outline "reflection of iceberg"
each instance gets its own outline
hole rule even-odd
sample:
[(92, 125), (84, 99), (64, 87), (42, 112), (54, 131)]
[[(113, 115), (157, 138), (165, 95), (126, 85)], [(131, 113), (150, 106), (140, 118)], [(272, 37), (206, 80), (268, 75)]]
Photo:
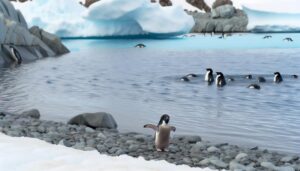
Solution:
[(300, 14), (286, 13), (282, 13), (268, 12), (255, 10), (247, 8), (248, 7), (243, 7), (243, 10), (247, 13), (249, 20), (249, 22), (248, 29), (254, 32), (300, 32)]
[(163, 8), (156, 3), (152, 3), (148, 0), (112, 0), (100, 1), (94, 4), (87, 9), (83, 7), (76, 1), (57, 0), (53, 1), (45, 0), (35, 0), (20, 7), (24, 15), (28, 19), (30, 25), (38, 25), (43, 28), (57, 34), (62, 37), (89, 37), (112, 36), (132, 36), (141, 35), (146, 36), (150, 35), (163, 36), (171, 36), (185, 33), (190, 31), (194, 24), (194, 21), (192, 17), (187, 15), (180, 6), (178, 6)]

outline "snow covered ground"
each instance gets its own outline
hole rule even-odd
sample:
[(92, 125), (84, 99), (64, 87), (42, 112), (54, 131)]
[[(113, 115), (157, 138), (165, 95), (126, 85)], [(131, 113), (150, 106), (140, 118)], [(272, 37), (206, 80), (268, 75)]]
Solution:
[(112, 157), (104, 155), (100, 155), (97, 151), (82, 151), (58, 145), (52, 145), (40, 140), (29, 138), (18, 138), (10, 137), (0, 133), (0, 170), (3, 171), (75, 171), (86, 171), (84, 170), (93, 171), (172, 171), (213, 171), (210, 169), (190, 168), (189, 166), (177, 166), (173, 164), (170, 164), (164, 161), (146, 161), (142, 158), (133, 158), (128, 156)]

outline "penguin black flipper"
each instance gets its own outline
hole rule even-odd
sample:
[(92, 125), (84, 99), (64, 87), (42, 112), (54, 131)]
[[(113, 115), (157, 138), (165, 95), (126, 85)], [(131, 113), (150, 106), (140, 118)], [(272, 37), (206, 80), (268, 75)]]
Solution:
[(177, 131), (176, 130), (176, 127), (172, 126), (170, 127), (173, 132)]
[(154, 131), (158, 131), (158, 126), (151, 124), (147, 124), (143, 126), (145, 127), (143, 128), (150, 128), (154, 130)]

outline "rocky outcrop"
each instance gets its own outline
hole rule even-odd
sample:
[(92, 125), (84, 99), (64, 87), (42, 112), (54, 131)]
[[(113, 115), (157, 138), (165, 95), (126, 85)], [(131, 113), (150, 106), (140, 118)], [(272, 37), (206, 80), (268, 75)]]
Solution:
[(58, 54), (63, 54), (71, 52), (62, 44), (60, 39), (56, 36), (47, 32), (40, 28), (36, 26), (34, 26), (29, 29), (30, 33), (34, 35), (40, 39), (44, 43), (55, 53)]
[(233, 2), (230, 0), (217, 0), (213, 3), (212, 8), (214, 9), (220, 6), (227, 5), (233, 5)]
[[(188, 11), (187, 13), (193, 16), (195, 21), (195, 25), (191, 31), (191, 32), (196, 33), (204, 33), (208, 32), (209, 33), (213, 32), (217, 33), (246, 32), (248, 23), (248, 18), (245, 12), (234, 8), (233, 5), (230, 5), (231, 1), (220, 1), (217, 0), (214, 5), (215, 8), (211, 9), (211, 13), (202, 13), (192, 12)], [(226, 4), (225, 5), (217, 6), (220, 4), (224, 3), (226, 2)]]
[(203, 10), (207, 13), (211, 12), (211, 8), (206, 4), (204, 0), (186, 0), (186, 2), (197, 8), (201, 10)]
[(29, 31), (28, 26), (25, 19), (20, 11), (14, 8), (10, 1), (6, 0), (0, 0), (0, 55), (0, 67), (4, 65), (8, 65), (14, 63), (29, 62), (40, 58), (60, 55), (69, 52), (62, 44), (59, 39), (59, 38), (52, 34), (44, 32), (40, 38), (37, 34), (33, 34)]
[(79, 2), (80, 4), (88, 8), (89, 6), (98, 1), (101, 1), (99, 0), (85, 0), (84, 4), (83, 2)]
[(172, 6), (172, 4), (171, 0), (159, 0), (160, 5), (164, 7), (165, 6)]
[(69, 124), (78, 125), (82, 125), (87, 126), (93, 128), (102, 128), (115, 129), (117, 128), (117, 124), (115, 120), (111, 114), (103, 112), (98, 112), (100, 113), (87, 113), (78, 115), (72, 118), (68, 123)]

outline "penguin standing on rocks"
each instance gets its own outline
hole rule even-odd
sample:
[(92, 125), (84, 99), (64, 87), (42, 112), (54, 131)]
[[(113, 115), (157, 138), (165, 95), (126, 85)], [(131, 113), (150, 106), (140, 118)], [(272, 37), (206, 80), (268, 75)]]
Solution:
[(21, 64), (23, 60), (20, 54), (17, 50), (18, 49), (16, 49), (12, 46), (9, 47), (11, 56), (14, 61), (15, 62), (20, 65)]
[(226, 81), (224, 76), (222, 72), (215, 72), (217, 73), (216, 80), (216, 84), (218, 87), (222, 87), (226, 85)]
[(209, 83), (210, 83), (214, 82), (213, 71), (211, 68), (207, 68), (206, 71), (207, 71), (205, 77), (205, 81)]
[(157, 151), (167, 151), (168, 145), (169, 147), (170, 133), (172, 131), (176, 132), (176, 128), (168, 125), (170, 118), (170, 116), (166, 114), (162, 115), (159, 122), (157, 126), (152, 124), (148, 124), (144, 125), (144, 128), (150, 128), (154, 130), (155, 132), (155, 146)]
[(274, 81), (275, 83), (279, 83), (283, 81), (281, 74), (279, 72), (275, 72), (274, 75)]

